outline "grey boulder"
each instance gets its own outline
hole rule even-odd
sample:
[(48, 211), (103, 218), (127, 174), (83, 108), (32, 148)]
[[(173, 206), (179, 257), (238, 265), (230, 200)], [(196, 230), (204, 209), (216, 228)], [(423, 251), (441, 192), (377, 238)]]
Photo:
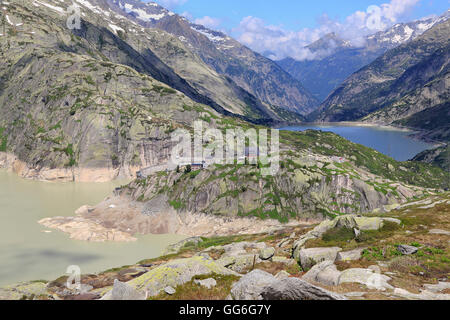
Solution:
[(337, 270), (336, 265), (331, 261), (324, 261), (312, 267), (312, 269), (307, 272), (301, 279), (311, 282), (315, 282), (323, 284), (329, 286), (335, 286), (339, 284), (339, 279), (341, 275), (341, 272)]
[(260, 250), (259, 254), (259, 258), (262, 260), (267, 260), (271, 259), (274, 255), (275, 253), (275, 249), (272, 247), (268, 247)]
[(355, 249), (350, 251), (340, 252), (337, 255), (337, 261), (353, 261), (360, 260), (364, 249), (362, 248), (358, 248), (360, 249)]
[(277, 279), (272, 275), (264, 271), (257, 269), (245, 275), (236, 283), (232, 287), (230, 295), (232, 300), (262, 300), (261, 292), (263, 288), (277, 281)]
[(342, 249), (338, 247), (330, 247), (328, 248), (317, 248), (301, 249), (299, 252), (299, 260), (301, 267), (305, 270), (309, 269), (315, 265), (323, 261), (330, 261), (334, 262), (336, 260), (338, 252), (340, 252)]
[(104, 300), (145, 300), (145, 294), (136, 290), (136, 289), (126, 283), (121, 282), (115, 278), (113, 288), (109, 295), (105, 295)]
[(172, 295), (176, 293), (176, 291), (173, 287), (169, 286), (168, 286), (164, 288), (164, 292), (169, 295)]
[(194, 280), (194, 284), (195, 283), (199, 285), (207, 288), (210, 289), (216, 286), (217, 284), (216, 280), (212, 278), (208, 278), (210, 279), (200, 280)]
[(261, 295), (264, 300), (347, 300), (346, 297), (329, 291), (313, 285), (307, 282), (297, 278), (287, 278), (273, 283), (265, 287), (262, 291)]
[(404, 255), (410, 255), (414, 254), (418, 252), (418, 248), (413, 246), (405, 245), (399, 245), (397, 248), (398, 251)]

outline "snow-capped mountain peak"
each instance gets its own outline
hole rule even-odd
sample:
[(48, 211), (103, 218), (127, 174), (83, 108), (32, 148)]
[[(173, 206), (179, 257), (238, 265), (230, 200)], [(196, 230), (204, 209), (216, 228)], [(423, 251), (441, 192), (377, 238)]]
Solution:
[(382, 31), (370, 36), (367, 38), (369, 45), (374, 46), (392, 48), (407, 42), (416, 38), (432, 28), (432, 27), (445, 21), (449, 18), (450, 9), (444, 14), (438, 17), (434, 17), (426, 18), (418, 20), (408, 23), (399, 23), (384, 31)]
[(166, 9), (154, 2), (144, 3), (140, 1), (132, 0), (108, 0), (111, 4), (116, 6), (120, 9), (124, 11), (128, 14), (145, 23), (146, 22), (152, 23), (153, 22), (159, 21), (167, 17), (175, 15), (176, 14)]

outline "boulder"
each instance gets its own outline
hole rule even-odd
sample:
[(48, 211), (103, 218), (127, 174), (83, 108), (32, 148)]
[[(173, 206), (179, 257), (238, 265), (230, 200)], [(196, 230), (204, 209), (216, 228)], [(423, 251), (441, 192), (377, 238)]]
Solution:
[(339, 284), (339, 279), (341, 275), (341, 272), (337, 270), (336, 265), (331, 261), (324, 261), (318, 264), (317, 264), (310, 269), (301, 279), (311, 282), (315, 282), (323, 284), (329, 286), (335, 286)]
[(301, 249), (299, 252), (299, 260), (301, 267), (305, 270), (309, 269), (315, 265), (323, 261), (330, 261), (335, 262), (337, 255), (342, 249), (338, 247), (329, 247), (327, 248), (317, 248)]
[(297, 264), (297, 261), (294, 259), (292, 259), (280, 256), (276, 256), (272, 257), (272, 262), (277, 263), (282, 263), (288, 265), (293, 265)]
[(287, 272), (283, 270), (279, 272), (275, 275), (275, 276), (276, 279), (280, 280), (285, 279), (290, 277), (290, 274)]
[(169, 286), (168, 286), (164, 288), (164, 292), (169, 295), (172, 295), (176, 293), (176, 291), (173, 287)]
[(415, 300), (428, 300), (426, 301), (435, 300), (450, 300), (450, 294), (446, 294), (431, 292), (427, 290), (421, 291), (421, 293), (419, 294), (410, 293), (410, 292), (404, 289), (399, 288), (395, 288), (393, 293), (392, 296), (399, 297), (404, 299)]
[(239, 273), (243, 272), (246, 269), (250, 268), (255, 264), (256, 264), (262, 261), (261, 260), (257, 254), (245, 254), (247, 255), (230, 256), (226, 256), (216, 261), (216, 263), (222, 266)]
[(418, 252), (418, 248), (413, 246), (405, 245), (399, 245), (397, 248), (398, 251), (404, 255), (410, 255), (414, 254)]
[(275, 249), (272, 247), (266, 247), (268, 248), (261, 249), (259, 253), (259, 258), (262, 260), (267, 260), (271, 259), (274, 255), (275, 253)]
[(360, 260), (362, 256), (363, 248), (360, 248), (349, 251), (341, 252), (340, 251), (337, 255), (337, 261), (353, 261)]
[(236, 242), (238, 243), (233, 243), (223, 246), (222, 248), (225, 252), (222, 257), (233, 256), (248, 255), (246, 254), (252, 253), (259, 254), (259, 251), (264, 249), (268, 247), (267, 246), (264, 242)]
[(441, 292), (445, 290), (450, 290), (450, 282), (438, 282), (438, 284), (425, 284), (424, 287), (427, 291), (437, 293)]
[(114, 281), (114, 285), (110, 295), (108, 295), (104, 296), (103, 300), (145, 300), (145, 295), (143, 292), (139, 292), (134, 288), (126, 283), (120, 282), (119, 280), (115, 279)]
[(241, 276), (231, 270), (230, 270), (210, 259), (200, 256), (195, 256), (190, 258), (174, 260), (159, 266), (140, 276), (128, 282), (128, 284), (139, 291), (147, 292), (148, 296), (155, 296), (163, 289), (168, 286), (176, 287), (192, 280), (194, 276), (211, 274), (228, 275), (232, 275)]
[(374, 217), (355, 217), (356, 226), (355, 227), (360, 230), (364, 231), (377, 230), (381, 229), (383, 226), (383, 220), (382, 218)]
[(207, 278), (209, 279), (199, 280), (194, 280), (194, 284), (195, 283), (199, 285), (207, 288), (210, 289), (216, 286), (217, 284), (216, 280), (212, 278)]
[(0, 300), (19, 300), (24, 298), (27, 299), (32, 299), (39, 296), (45, 296), (49, 295), (47, 288), (47, 284), (43, 282), (26, 282), (21, 284), (11, 285), (0, 289)]
[(359, 283), (365, 285), (369, 288), (384, 291), (387, 289), (393, 289), (393, 287), (387, 283), (392, 279), (385, 275), (376, 272), (372, 269), (353, 268), (342, 271), (339, 280), (339, 284), (346, 283)]
[(428, 232), (431, 234), (445, 235), (450, 236), (450, 231), (443, 230), (439, 229), (433, 229)]
[(400, 220), (392, 218), (366, 217), (359, 216), (355, 215), (342, 215), (344, 216), (339, 216), (332, 220), (328, 220), (324, 221), (314, 228), (314, 229), (303, 235), (297, 240), (294, 242), (293, 249), (293, 255), (294, 259), (299, 260), (299, 253), (300, 249), (304, 246), (307, 241), (320, 238), (323, 234), (331, 229), (336, 228), (346, 228), (354, 230), (356, 238), (359, 235), (360, 231), (374, 230), (378, 230), (382, 228), (384, 221), (389, 221), (394, 222), (399, 224), (402, 222)]
[(293, 249), (293, 253), (292, 257), (296, 260), (297, 260), (298, 262), (299, 258), (300, 251), (303, 247), (309, 240), (313, 240), (319, 238), (314, 236), (306, 234), (307, 235), (305, 235), (295, 242), (294, 241)]
[(401, 220), (395, 218), (391, 218), (387, 217), (389, 218), (382, 218), (383, 221), (386, 221), (391, 222), (396, 224), (401, 225)]
[(263, 288), (277, 281), (277, 279), (272, 275), (264, 271), (257, 269), (245, 275), (236, 283), (232, 287), (230, 295), (232, 300), (262, 300), (261, 292)]
[(344, 216), (339, 216), (334, 219), (333, 222), (332, 228), (346, 228), (351, 229), (358, 228), (358, 225), (356, 221), (357, 216), (355, 215), (342, 215)]
[(345, 296), (331, 292), (311, 284), (303, 280), (296, 278), (286, 278), (288, 279), (279, 280), (266, 286), (262, 291), (261, 295), (264, 300), (348, 300)]

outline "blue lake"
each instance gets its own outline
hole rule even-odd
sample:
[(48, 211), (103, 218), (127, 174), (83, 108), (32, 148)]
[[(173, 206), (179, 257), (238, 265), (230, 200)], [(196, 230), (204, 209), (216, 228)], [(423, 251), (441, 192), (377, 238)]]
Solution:
[(353, 142), (367, 146), (393, 158), (398, 161), (406, 161), (411, 159), (416, 155), (421, 152), (428, 149), (432, 149), (435, 145), (417, 140), (409, 136), (414, 132), (385, 127), (372, 126), (326, 125), (320, 125), (310, 124), (304, 125), (280, 128), (280, 130), (301, 131), (310, 130), (317, 130), (333, 132)]

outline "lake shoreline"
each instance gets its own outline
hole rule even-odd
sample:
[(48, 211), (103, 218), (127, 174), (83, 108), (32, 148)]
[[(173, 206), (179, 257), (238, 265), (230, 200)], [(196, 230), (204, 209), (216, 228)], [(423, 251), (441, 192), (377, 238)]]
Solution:
[(366, 146), (392, 158), (399, 162), (409, 161), (422, 152), (435, 149), (445, 145), (445, 143), (421, 138), (424, 133), (410, 128), (362, 122), (311, 122), (292, 126), (277, 128), (280, 130), (302, 132), (300, 131), (315, 130), (325, 132), (332, 132), (354, 143)]
[(145, 204), (134, 200), (127, 196), (111, 196), (94, 206), (82, 206), (75, 212), (76, 216), (66, 217), (54, 217), (42, 219), (38, 222), (47, 228), (59, 230), (67, 234), (74, 239), (90, 242), (106, 242), (110, 241), (123, 242), (136, 241), (138, 236), (165, 234), (173, 234), (188, 237), (209, 237), (256, 234), (275, 231), (287, 227), (317, 223), (321, 221), (317, 219), (298, 219), (285, 224), (273, 219), (260, 220), (255, 217), (222, 217), (190, 212), (179, 212), (169, 206), (164, 207), (158, 212), (150, 214), (145, 214)]
[(433, 148), (429, 150), (448, 145), (444, 141), (432, 140), (422, 136), (430, 131), (425, 130), (421, 130), (414, 128), (404, 126), (389, 124), (384, 124), (367, 122), (355, 121), (342, 121), (340, 122), (304, 122), (295, 124), (283, 125), (278, 125), (273, 127), (277, 129), (289, 127), (304, 126), (340, 126), (344, 127), (346, 126), (353, 127), (380, 128), (380, 129), (410, 133), (409, 137), (414, 140), (431, 144), (433, 144)]

